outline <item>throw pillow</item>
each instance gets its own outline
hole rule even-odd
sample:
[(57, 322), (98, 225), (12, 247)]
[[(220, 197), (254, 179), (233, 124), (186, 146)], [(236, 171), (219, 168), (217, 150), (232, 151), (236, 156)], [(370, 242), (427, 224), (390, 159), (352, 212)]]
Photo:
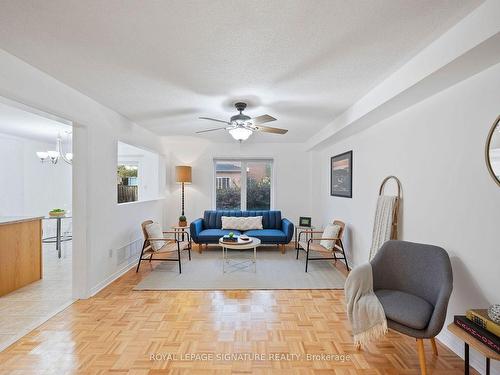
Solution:
[[(164, 238), (161, 226), (157, 223), (153, 223), (148, 225), (145, 227), (149, 238)], [(159, 251), (162, 247), (166, 242), (164, 241), (156, 241), (152, 240), (154, 241), (150, 241), (151, 246), (154, 251)]]
[[(323, 234), (322, 233), (322, 238), (334, 238), (338, 237), (341, 228), (339, 225), (329, 224), (325, 227)], [(320, 240), (320, 245), (330, 250), (333, 249), (334, 244), (335, 240)]]
[(255, 229), (263, 229), (262, 220), (262, 216), (246, 217), (237, 217), (221, 216), (222, 225), (222, 229), (229, 230), (234, 230), (245, 231)]

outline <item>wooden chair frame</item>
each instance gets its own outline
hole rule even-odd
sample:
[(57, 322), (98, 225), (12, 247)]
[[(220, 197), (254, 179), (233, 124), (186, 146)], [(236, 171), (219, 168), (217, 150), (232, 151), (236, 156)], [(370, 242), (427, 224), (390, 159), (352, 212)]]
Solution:
[[(299, 232), (298, 243), (296, 254), (296, 259), (298, 259), (299, 251), (302, 250), (306, 252), (306, 260), (305, 273), (308, 269), (308, 262), (311, 260), (334, 260), (335, 262), (338, 260), (344, 260), (348, 272), (350, 271), (342, 240), (343, 234), (345, 228), (345, 224), (342, 221), (336, 220), (332, 223), (335, 225), (339, 225), (341, 228), (337, 237), (329, 238), (313, 238), (314, 234), (322, 234), (324, 231), (304, 230)], [(333, 257), (315, 257), (311, 258), (309, 255), (311, 244), (315, 241), (320, 241), (323, 240), (330, 240), (335, 241), (331, 250)], [(311, 235), (311, 238), (307, 241), (307, 245), (305, 249), (300, 245), (300, 240), (302, 233), (306, 233)], [(325, 248), (324, 253), (329, 252), (329, 250)], [(341, 256), (336, 256), (339, 252)]]
[[(147, 233), (146, 226), (153, 223), (153, 221), (149, 220), (142, 223), (141, 225), (144, 237), (144, 241), (136, 270), (136, 274), (138, 272), (140, 267), (141, 261), (174, 261), (178, 262), (179, 269), (179, 273), (182, 273), (181, 262), (181, 242), (184, 241), (179, 241), (178, 236), (182, 233), (177, 231), (162, 231), (163, 234), (173, 234), (175, 238), (150, 238)], [(154, 254), (168, 253), (172, 253), (176, 251), (154, 251), (151, 244), (151, 241), (162, 241), (166, 244), (175, 242), (177, 246), (177, 258), (153, 258)], [(191, 238), (189, 233), (183, 233), (183, 235), (187, 235), (188, 242), (188, 246), (183, 250), (188, 250), (188, 257), (191, 261), (191, 249), (192, 245)], [(145, 258), (144, 256), (145, 252), (147, 253)]]

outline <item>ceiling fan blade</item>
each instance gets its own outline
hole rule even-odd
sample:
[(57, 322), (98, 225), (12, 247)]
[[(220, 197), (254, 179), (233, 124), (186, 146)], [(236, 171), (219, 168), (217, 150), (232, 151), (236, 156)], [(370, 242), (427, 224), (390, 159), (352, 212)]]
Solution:
[(286, 129), (275, 128), (273, 127), (262, 126), (258, 125), (260, 126), (256, 126), (256, 131), (263, 132), (271, 133), (276, 134), (285, 134), (289, 131)]
[(216, 119), (205, 117), (199, 117), (199, 119), (201, 119), (213, 121), (224, 123), (230, 125), (230, 123), (226, 121)]
[(250, 121), (253, 125), (257, 125), (273, 121), (276, 121), (277, 119), (271, 116), (266, 114), (267, 115), (263, 115), (252, 118)]
[(208, 132), (220, 130), (224, 130), (227, 128), (223, 127), (219, 127), (221, 128), (216, 128), (205, 130), (194, 132), (197, 134)]

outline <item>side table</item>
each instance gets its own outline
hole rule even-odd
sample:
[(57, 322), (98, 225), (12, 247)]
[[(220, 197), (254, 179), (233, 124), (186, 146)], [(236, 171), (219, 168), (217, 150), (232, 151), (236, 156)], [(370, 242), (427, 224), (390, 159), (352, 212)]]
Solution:
[[(305, 231), (309, 230), (311, 231), (315, 229), (315, 227), (313, 226), (307, 226), (309, 227), (303, 226), (295, 226), (295, 249), (298, 249), (298, 236), (300, 231)], [(306, 241), (308, 241), (311, 234), (307, 233), (306, 234)]]
[(486, 375), (490, 375), (490, 359), (496, 360), (500, 360), (500, 355), (460, 328), (453, 323), (448, 325), (448, 330), (458, 338), (464, 341), (464, 374), (469, 375), (469, 346), (471, 346), (476, 350), (482, 354), (486, 359)]

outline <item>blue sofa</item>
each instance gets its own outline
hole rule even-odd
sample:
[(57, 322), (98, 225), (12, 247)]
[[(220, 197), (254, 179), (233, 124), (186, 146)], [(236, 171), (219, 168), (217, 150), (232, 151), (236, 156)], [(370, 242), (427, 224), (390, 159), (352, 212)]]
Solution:
[(245, 235), (253, 237), (259, 238), (263, 244), (272, 244), (283, 245), (289, 243), (292, 239), (294, 228), (293, 223), (286, 219), (281, 219), (281, 211), (240, 211), (218, 210), (208, 210), (204, 212), (204, 217), (193, 221), (190, 225), (190, 232), (193, 241), (198, 244), (217, 244), (221, 237), (231, 232), (237, 235), (244, 234), (236, 230), (222, 230), (221, 216), (228, 216), (244, 217), (253, 216), (263, 216), (263, 229), (259, 230), (249, 230), (244, 232)]

